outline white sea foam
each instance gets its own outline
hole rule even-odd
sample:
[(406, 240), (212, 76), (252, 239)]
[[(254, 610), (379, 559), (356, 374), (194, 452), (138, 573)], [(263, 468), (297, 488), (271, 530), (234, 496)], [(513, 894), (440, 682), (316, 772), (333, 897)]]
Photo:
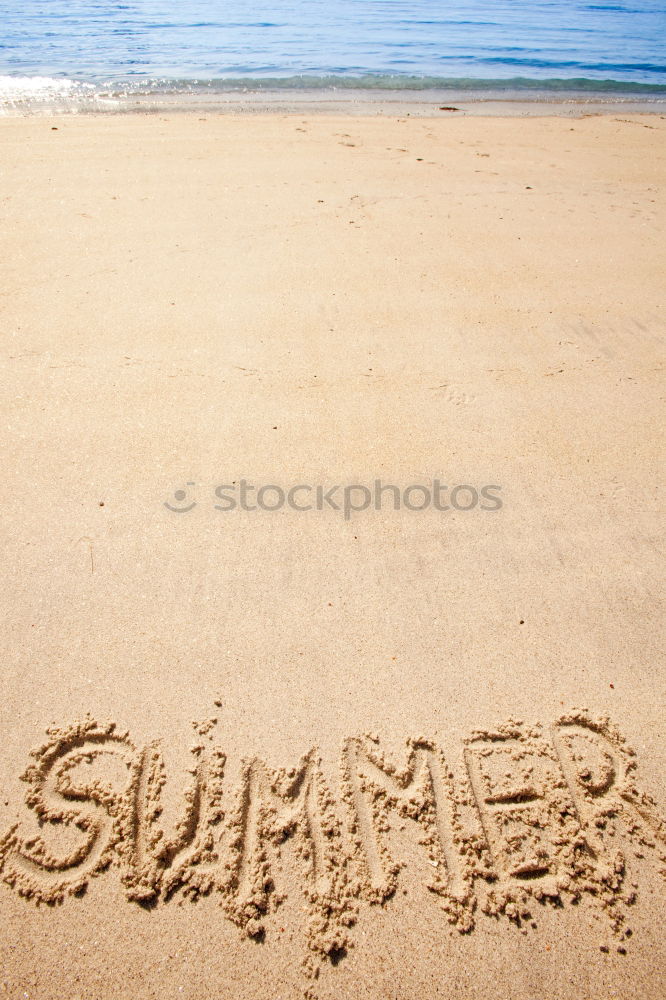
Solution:
[(66, 78), (56, 78), (45, 76), (27, 76), (23, 77), (0, 75), (0, 116), (21, 114), (75, 112), (92, 103), (97, 104), (97, 90), (93, 84), (81, 82)]
[(58, 79), (44, 76), (18, 77), (0, 75), (0, 103), (11, 103), (19, 101), (48, 101), (59, 98), (70, 98), (84, 95), (91, 95), (95, 90), (94, 85), (63, 78)]

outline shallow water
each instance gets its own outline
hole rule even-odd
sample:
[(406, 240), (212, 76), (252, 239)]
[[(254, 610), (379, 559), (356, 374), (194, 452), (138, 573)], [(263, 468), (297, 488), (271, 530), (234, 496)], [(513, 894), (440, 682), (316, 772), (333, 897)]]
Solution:
[(465, 3), (429, 0), (257, 0), (251, 5), (241, 1), (183, 0), (177, 4), (154, 0), (115, 3), (99, 0), (0, 0), (0, 93), (10, 98), (67, 88), (66, 80), (134, 91), (158, 88), (179, 89), (275, 86), (301, 87), (316, 82), (340, 87), (428, 89), (452, 84), (459, 90), (501, 86), (510, 81), (514, 90), (538, 85), (546, 89), (568, 88), (609, 91), (655, 88), (666, 85), (666, 5), (654, 0), (608, 3), (567, 0), (469, 0)]

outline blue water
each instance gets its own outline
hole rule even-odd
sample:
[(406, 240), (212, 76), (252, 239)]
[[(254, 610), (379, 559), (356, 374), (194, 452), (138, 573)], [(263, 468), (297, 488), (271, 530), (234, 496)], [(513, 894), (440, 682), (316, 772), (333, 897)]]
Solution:
[(631, 90), (666, 87), (666, 3), (648, 0), (608, 3), (571, 0), (470, 0), (461, 3), (442, 0), (249, 0), (133, 0), (123, 3), (95, 0), (0, 0), (0, 77), (46, 77), (103, 84), (128, 82), (138, 86), (166, 80), (177, 88), (182, 80), (217, 86), (273, 84), (277, 78), (285, 87), (318, 84), (411, 87), (431, 87), (454, 81), (458, 86), (495, 85), (498, 81), (525, 86), (563, 87), (562, 80), (578, 89)]

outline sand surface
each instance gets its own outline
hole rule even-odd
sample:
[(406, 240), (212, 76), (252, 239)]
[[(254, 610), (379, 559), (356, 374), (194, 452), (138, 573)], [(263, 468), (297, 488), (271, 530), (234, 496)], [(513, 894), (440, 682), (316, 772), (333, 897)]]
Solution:
[[(3, 610), (0, 771), (0, 912), (3, 995), (54, 1000), (174, 997), (588, 1000), (663, 996), (666, 811), (663, 616), (664, 323), (666, 120), (658, 115), (541, 119), (320, 117), (303, 115), (64, 117), (0, 120), (0, 256)], [(446, 486), (496, 487), (502, 503), (468, 506), (469, 489), (447, 510), (374, 509), (266, 510), (218, 510), (243, 478), (252, 485), (349, 485)]]

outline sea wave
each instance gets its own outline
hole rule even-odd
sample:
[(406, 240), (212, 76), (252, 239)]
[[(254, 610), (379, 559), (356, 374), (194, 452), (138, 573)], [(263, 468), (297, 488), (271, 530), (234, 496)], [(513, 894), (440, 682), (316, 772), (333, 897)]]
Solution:
[(0, 76), (0, 113), (53, 110), (71, 112), (91, 110), (111, 111), (143, 106), (167, 97), (171, 106), (195, 104), (197, 96), (210, 102), (218, 94), (220, 98), (256, 94), (283, 93), (306, 99), (308, 94), (324, 96), (353, 92), (367, 94), (369, 100), (376, 99), (383, 93), (403, 94), (417, 100), (419, 92), (435, 100), (438, 92), (454, 100), (487, 100), (507, 98), (527, 100), (571, 97), (583, 100), (634, 99), (662, 101), (666, 99), (666, 85), (637, 83), (614, 79), (570, 78), (545, 79), (520, 76), (498, 79), (463, 77), (418, 76), (403, 74), (299, 74), (294, 76), (228, 77), (207, 80), (158, 78), (150, 79), (115, 79), (95, 82), (43, 76)]
[(85, 95), (89, 96), (95, 93), (96, 89), (94, 84), (69, 79), (44, 76), (0, 76), (0, 103), (7, 103), (25, 101), (49, 101), (59, 98), (72, 98)]
[(338, 74), (300, 74), (292, 76), (228, 77), (206, 80), (191, 79), (175, 80), (167, 79), (110, 81), (97, 87), (97, 93), (112, 96), (193, 93), (226, 93), (256, 91), (334, 90), (407, 91), (453, 91), (462, 93), (522, 91), (529, 92), (576, 92), (588, 94), (666, 95), (666, 84), (646, 84), (613, 79), (595, 79), (583, 77), (542, 79), (523, 76), (495, 79), (468, 77), (449, 77), (378, 73), (360, 75)]

